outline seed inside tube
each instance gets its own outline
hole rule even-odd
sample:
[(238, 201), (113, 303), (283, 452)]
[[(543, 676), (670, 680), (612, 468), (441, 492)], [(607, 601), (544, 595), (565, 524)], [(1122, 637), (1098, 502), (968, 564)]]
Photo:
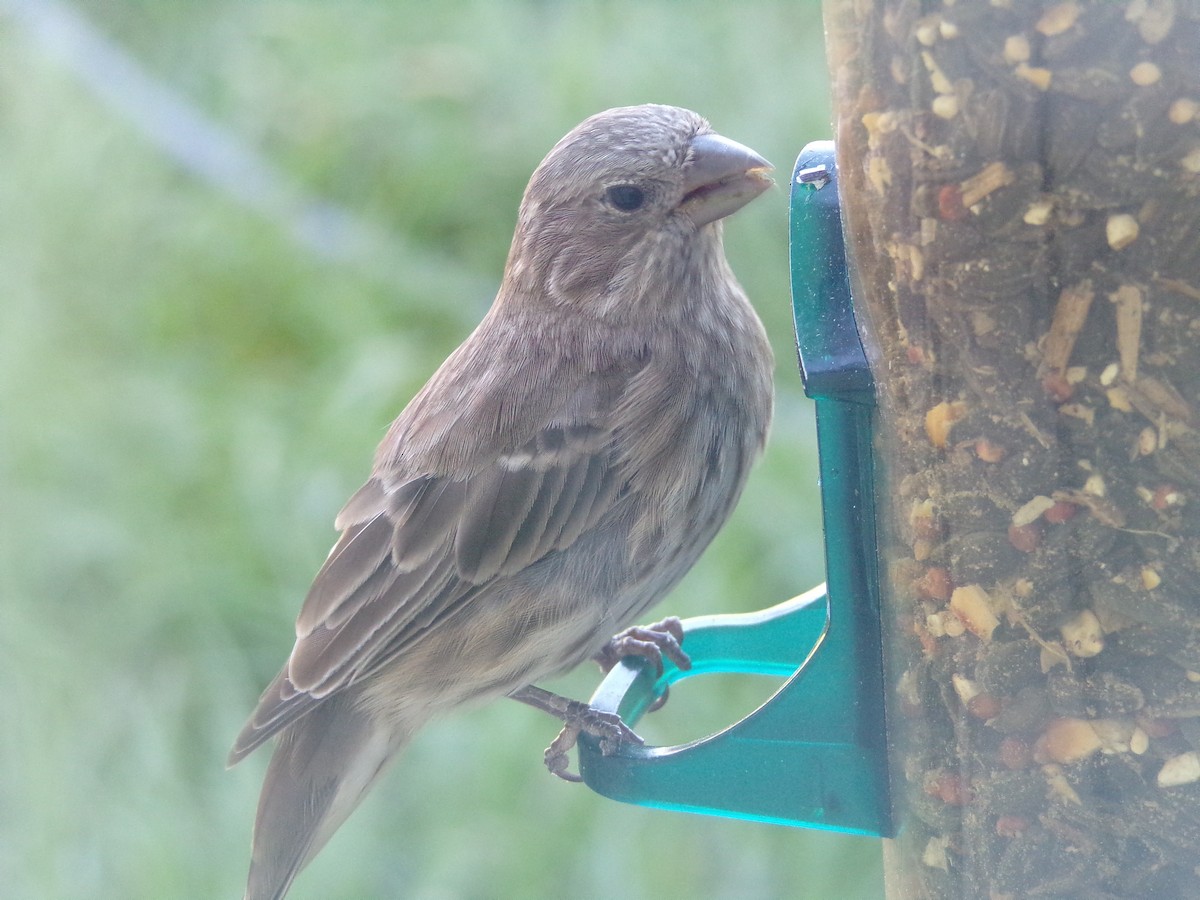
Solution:
[(1049, 69), (1041, 67), (1032, 67), (1024, 63), (1019, 63), (1014, 70), (1015, 74), (1033, 85), (1040, 90), (1048, 90), (1052, 82), (1053, 74)]
[(1023, 221), (1027, 224), (1037, 226), (1043, 225), (1047, 223), (1053, 208), (1052, 202), (1047, 199), (1035, 201), (1028, 207), (1023, 216)]
[(1023, 34), (1014, 34), (1006, 38), (1003, 50), (1004, 59), (1011, 64), (1027, 62), (1032, 54), (1028, 38)]
[(1069, 0), (1050, 8), (1046, 11), (1034, 26), (1039, 33), (1048, 37), (1063, 33), (1073, 26), (1081, 13), (1081, 7), (1076, 3)]
[(1106, 223), (1106, 239), (1111, 248), (1115, 250), (1121, 250), (1133, 243), (1137, 238), (1140, 230), (1137, 220), (1131, 215), (1122, 213), (1110, 215)]
[(932, 444), (939, 449), (944, 449), (947, 445), (950, 432), (955, 423), (965, 417), (968, 411), (967, 404), (963, 401), (943, 401), (930, 409), (925, 416), (925, 428), (927, 436)]
[(931, 102), (931, 110), (937, 116), (944, 119), (950, 119), (957, 115), (959, 109), (957, 98), (952, 94), (940, 94)]
[(1168, 110), (1168, 118), (1173, 124), (1182, 125), (1192, 121), (1200, 110), (1200, 104), (1191, 98), (1181, 97), (1172, 102)]
[(1157, 449), (1158, 445), (1157, 430), (1152, 426), (1147, 426), (1140, 431), (1136, 443), (1135, 456), (1147, 456), (1153, 454)]
[(1158, 82), (1161, 78), (1161, 71), (1158, 66), (1151, 62), (1146, 61), (1137, 64), (1130, 70), (1129, 76), (1135, 85), (1144, 87), (1152, 85)]
[(1175, 18), (1175, 0), (1132, 0), (1126, 10), (1125, 19), (1135, 24), (1143, 41), (1151, 45), (1157, 44), (1167, 37), (1173, 27)]
[(984, 588), (976, 583), (957, 588), (953, 591), (949, 604), (950, 609), (959, 619), (967, 629), (985, 642), (990, 641), (993, 633), (999, 624), (999, 620), (991, 608), (990, 597)]
[(1164, 763), (1157, 776), (1156, 781), (1159, 787), (1173, 787), (1193, 783), (1200, 780), (1200, 754), (1195, 751), (1190, 751), (1168, 758)]
[(1082, 719), (1065, 717), (1052, 720), (1034, 745), (1034, 759), (1039, 762), (1070, 763), (1084, 759), (1099, 750), (1102, 744), (1101, 739), (1090, 721)]
[(1062, 624), (1060, 630), (1064, 645), (1069, 653), (1078, 658), (1088, 658), (1098, 655), (1104, 648), (1104, 636), (1098, 617), (1089, 609), (1084, 609)]
[(1135, 727), (1129, 739), (1129, 747), (1131, 752), (1136, 755), (1141, 755), (1145, 753), (1149, 746), (1149, 738), (1146, 732), (1140, 727)]

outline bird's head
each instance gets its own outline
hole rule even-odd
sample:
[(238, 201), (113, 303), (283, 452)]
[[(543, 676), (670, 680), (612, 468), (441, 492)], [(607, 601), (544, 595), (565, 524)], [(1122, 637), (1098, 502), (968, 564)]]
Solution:
[(769, 188), (771, 165), (751, 149), (714, 133), (705, 119), (688, 110), (661, 104), (614, 108), (588, 118), (559, 141), (535, 171), (525, 192), (505, 277), (507, 287), (545, 298), (551, 303), (615, 311), (617, 297), (643, 293), (665, 279), (665, 287), (678, 286), (678, 279), (714, 255), (723, 266), (718, 222)]

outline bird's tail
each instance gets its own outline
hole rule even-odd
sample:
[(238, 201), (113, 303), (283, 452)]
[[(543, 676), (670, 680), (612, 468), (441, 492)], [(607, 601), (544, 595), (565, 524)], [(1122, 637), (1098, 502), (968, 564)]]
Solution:
[(413, 729), (388, 729), (379, 725), (356, 703), (353, 696), (339, 695), (329, 698), (282, 731), (267, 770), (259, 802), (254, 831), (252, 855), (245, 900), (282, 900), (299, 871), (311, 860), (362, 799), (370, 787), (411, 734)]

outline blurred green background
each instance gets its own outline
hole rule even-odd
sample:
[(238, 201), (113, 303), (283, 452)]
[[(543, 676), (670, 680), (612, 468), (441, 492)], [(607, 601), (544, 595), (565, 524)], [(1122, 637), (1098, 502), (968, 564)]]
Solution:
[[(610, 106), (653, 101), (689, 106), (787, 171), (803, 143), (830, 134), (819, 8), (815, 2), (420, 3), (0, 0), (0, 676), (0, 893), (9, 898), (195, 898), (240, 896), (265, 752), (226, 773), (223, 756), (262, 687), (286, 657), (297, 606), (333, 539), (332, 516), (363, 477), (386, 424), (486, 310), (500, 273), (526, 177), (555, 140), (585, 116)], [(294, 898), (875, 898), (881, 893), (878, 841), (618, 805), (546, 775), (540, 757), (556, 723), (515, 703), (500, 702), (430, 726), (295, 885)], [(778, 359), (777, 421), (769, 450), (733, 520), (691, 576), (657, 611), (685, 615), (763, 608), (822, 580), (812, 416), (796, 371), (789, 313), (785, 188), (742, 211), (727, 226), (728, 255), (770, 330)], [(687, 681), (641, 730), (654, 743), (695, 738), (753, 709), (777, 684), (735, 678)], [(598, 677), (589, 667), (548, 686), (586, 698)]]

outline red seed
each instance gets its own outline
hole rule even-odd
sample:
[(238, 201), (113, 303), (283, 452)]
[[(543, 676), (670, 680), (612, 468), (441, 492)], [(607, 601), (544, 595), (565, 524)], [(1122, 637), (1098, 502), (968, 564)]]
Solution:
[(1002, 764), (1011, 771), (1027, 767), (1032, 759), (1030, 746), (1026, 741), (1015, 737), (1005, 737), (999, 745), (999, 756)]
[(911, 344), (906, 348), (906, 356), (907, 360), (910, 364), (923, 367), (931, 363), (930, 355), (921, 345)]
[(1047, 522), (1051, 524), (1062, 524), (1073, 518), (1079, 512), (1079, 507), (1075, 504), (1064, 501), (1058, 501), (1043, 513), (1042, 518)]
[(951, 221), (959, 221), (966, 217), (967, 209), (963, 204), (962, 189), (956, 184), (948, 184), (940, 188), (937, 194), (938, 215), (942, 220)]
[(941, 797), (946, 804), (959, 806), (966, 805), (972, 798), (971, 792), (965, 780), (959, 776), (947, 776), (942, 786)]
[(1007, 452), (1004, 447), (986, 438), (978, 438), (974, 446), (974, 451), (977, 457), (982, 461), (988, 463), (997, 463), (1004, 459)]
[(1184, 496), (1173, 484), (1164, 484), (1157, 487), (1152, 496), (1151, 505), (1155, 510), (1161, 511), (1182, 505), (1184, 501)]
[(1043, 378), (1042, 383), (1043, 389), (1052, 400), (1059, 403), (1066, 402), (1073, 394), (1073, 387), (1066, 379), (1064, 373), (1055, 371), (1050, 373)]
[(1024, 553), (1030, 553), (1037, 549), (1041, 542), (1041, 529), (1036, 521), (1025, 525), (1010, 525), (1008, 529), (1008, 538), (1013, 547)]
[(968, 712), (975, 717), (984, 721), (994, 718), (1001, 711), (1001, 703), (995, 696), (985, 693), (979, 693), (970, 699), (966, 705)]
[(931, 657), (936, 654), (938, 647), (937, 640), (926, 628), (919, 624), (914, 624), (914, 631), (922, 647), (923, 653), (927, 656)]
[(995, 827), (996, 834), (1001, 837), (1011, 838), (1019, 835), (1029, 827), (1029, 821), (1023, 817), (1014, 815), (1002, 815), (997, 820)]
[(971, 793), (964, 779), (959, 775), (944, 773), (937, 776), (926, 788), (927, 793), (937, 797), (944, 803), (948, 805), (961, 806), (967, 804), (971, 798)]
[(943, 567), (934, 566), (927, 569), (923, 575), (915, 583), (917, 593), (921, 598), (936, 600), (944, 602), (950, 599), (953, 589), (953, 584), (948, 570)]

